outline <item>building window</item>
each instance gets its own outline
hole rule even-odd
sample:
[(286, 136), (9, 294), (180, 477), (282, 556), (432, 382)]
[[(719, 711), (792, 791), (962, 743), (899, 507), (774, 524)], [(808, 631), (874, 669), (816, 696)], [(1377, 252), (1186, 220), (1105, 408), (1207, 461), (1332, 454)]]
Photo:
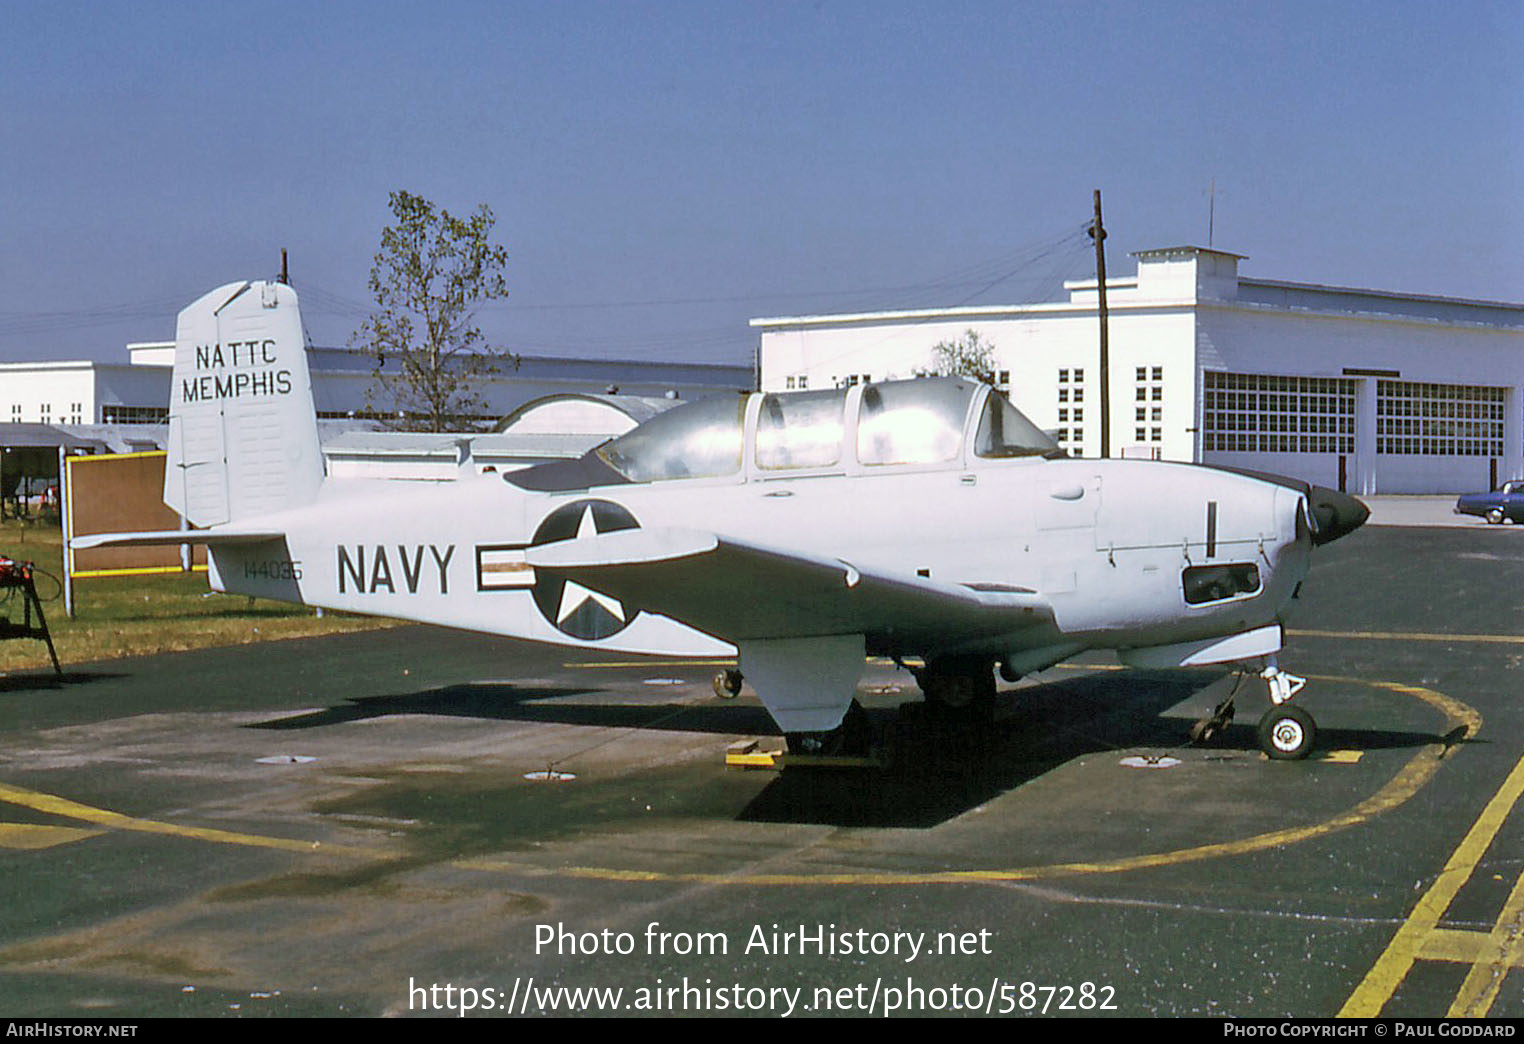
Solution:
[[(1084, 387), (1077, 386), (1083, 381), (1083, 369), (1059, 369), (1058, 374), (1060, 386), (1057, 391), (1057, 399), (1060, 404), (1073, 403), (1077, 404), (1084, 402)], [(1071, 411), (1060, 409), (1058, 418), (1061, 423), (1072, 420), (1077, 423), (1083, 420), (1083, 409), (1077, 408)], [(1078, 444), (1084, 438), (1082, 429), (1064, 429), (1058, 441), (1071, 441)]]
[(1207, 452), (1354, 453), (1355, 380), (1346, 378), (1277, 376), (1206, 371), (1203, 375), (1203, 449)]
[(1377, 383), (1376, 422), (1376, 453), (1439, 456), (1483, 456), (1500, 457), (1504, 455), (1504, 413), (1507, 388), (1382, 380)]
[(797, 379), (797, 388), (800, 390), (808, 390), (808, 375), (799, 375)]
[(796, 380), (794, 376), (788, 376), (786, 379), (786, 390), (795, 390), (796, 386)]
[[(1140, 425), (1147, 420), (1157, 424), (1162, 420), (1162, 407), (1154, 406), (1151, 410), (1143, 404), (1148, 402), (1161, 403), (1163, 396), (1163, 366), (1136, 366), (1135, 371), (1135, 419)], [(1140, 427), (1137, 431), (1137, 441), (1141, 443), (1147, 441), (1157, 443), (1161, 441), (1161, 429), (1155, 427), (1150, 431)]]
[(111, 424), (151, 424), (168, 422), (168, 407), (138, 407), (115, 404), (102, 405), (102, 423)]

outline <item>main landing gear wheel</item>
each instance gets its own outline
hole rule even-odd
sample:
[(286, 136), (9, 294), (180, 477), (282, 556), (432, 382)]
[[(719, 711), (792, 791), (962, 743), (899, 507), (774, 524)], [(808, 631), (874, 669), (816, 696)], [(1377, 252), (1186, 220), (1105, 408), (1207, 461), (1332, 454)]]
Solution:
[(723, 699), (734, 699), (739, 695), (742, 685), (743, 677), (740, 671), (735, 669), (727, 669), (716, 674), (713, 679), (712, 685), (715, 695)]
[(855, 698), (851, 703), (841, 722), (836, 728), (826, 732), (786, 733), (786, 739), (789, 753), (827, 757), (867, 757), (871, 752), (872, 729), (867, 713)]
[(1316, 734), (1315, 722), (1310, 714), (1299, 706), (1284, 704), (1270, 707), (1258, 725), (1258, 740), (1265, 753), (1273, 760), (1298, 760), (1306, 758), (1312, 749)]
[(930, 710), (945, 719), (969, 723), (987, 723), (993, 720), (997, 693), (993, 662), (977, 658), (950, 658), (936, 661), (918, 670), (911, 670)]

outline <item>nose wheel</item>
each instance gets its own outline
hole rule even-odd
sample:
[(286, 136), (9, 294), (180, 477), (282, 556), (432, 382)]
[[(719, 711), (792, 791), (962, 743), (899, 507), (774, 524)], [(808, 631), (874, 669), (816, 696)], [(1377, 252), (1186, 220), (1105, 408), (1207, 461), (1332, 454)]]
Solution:
[(1316, 727), (1312, 716), (1301, 707), (1287, 704), (1273, 706), (1261, 719), (1257, 731), (1259, 744), (1268, 757), (1277, 760), (1299, 760), (1307, 757), (1311, 750), (1316, 736)]

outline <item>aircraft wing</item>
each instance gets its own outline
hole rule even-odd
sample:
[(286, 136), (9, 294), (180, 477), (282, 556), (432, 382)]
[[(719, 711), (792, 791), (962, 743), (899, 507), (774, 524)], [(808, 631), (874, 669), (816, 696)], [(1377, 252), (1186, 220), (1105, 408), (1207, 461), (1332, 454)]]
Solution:
[(667, 528), (625, 530), (529, 548), (525, 559), (534, 568), (619, 599), (624, 605), (665, 615), (728, 641), (844, 634), (894, 635), (908, 640), (925, 635), (975, 637), (999, 634), (1052, 621), (1052, 607), (1033, 590), (1001, 585), (961, 585), (858, 567), (838, 559), (760, 546), (701, 531)]

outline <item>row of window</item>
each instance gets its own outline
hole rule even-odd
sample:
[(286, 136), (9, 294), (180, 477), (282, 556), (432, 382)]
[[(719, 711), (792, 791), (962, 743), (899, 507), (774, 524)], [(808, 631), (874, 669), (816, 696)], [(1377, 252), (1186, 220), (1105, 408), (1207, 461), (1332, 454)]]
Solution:
[(144, 424), (167, 423), (169, 414), (168, 407), (149, 407), (118, 405), (102, 405), (102, 422), (109, 424)]
[(1336, 435), (1292, 435), (1227, 433), (1207, 434), (1203, 442), (1207, 451), (1258, 453), (1305, 453), (1353, 454), (1352, 440)]
[(1203, 375), (1203, 449), (1208, 452), (1351, 453), (1355, 450), (1354, 427), (1356, 381), (1346, 378), (1298, 377), (1206, 371)]
[[(1203, 448), (1209, 452), (1354, 453), (1356, 381), (1348, 378), (1321, 378), (1206, 372), (1204, 376)], [(1466, 456), (1502, 456), (1504, 448), (1504, 406), (1507, 389), (1500, 387), (1380, 380), (1376, 390), (1376, 453), (1381, 454)]]
[(1353, 416), (1320, 414), (1231, 413), (1208, 411), (1203, 416), (1206, 432), (1220, 432), (1336, 433), (1353, 436), (1355, 428)]
[(1504, 446), (1504, 410), (1506, 389), (1499, 387), (1382, 380), (1377, 382), (1376, 425), (1377, 453), (1458, 456), (1503, 456)]
[[(57, 423), (78, 424), (85, 423), (83, 403), (71, 403), (67, 413), (60, 415), (57, 419)], [(38, 423), (49, 424), (53, 423), (52, 408), (51, 403), (41, 403), (38, 408)], [(12, 423), (23, 423), (23, 404), (12, 404), (10, 419)]]

